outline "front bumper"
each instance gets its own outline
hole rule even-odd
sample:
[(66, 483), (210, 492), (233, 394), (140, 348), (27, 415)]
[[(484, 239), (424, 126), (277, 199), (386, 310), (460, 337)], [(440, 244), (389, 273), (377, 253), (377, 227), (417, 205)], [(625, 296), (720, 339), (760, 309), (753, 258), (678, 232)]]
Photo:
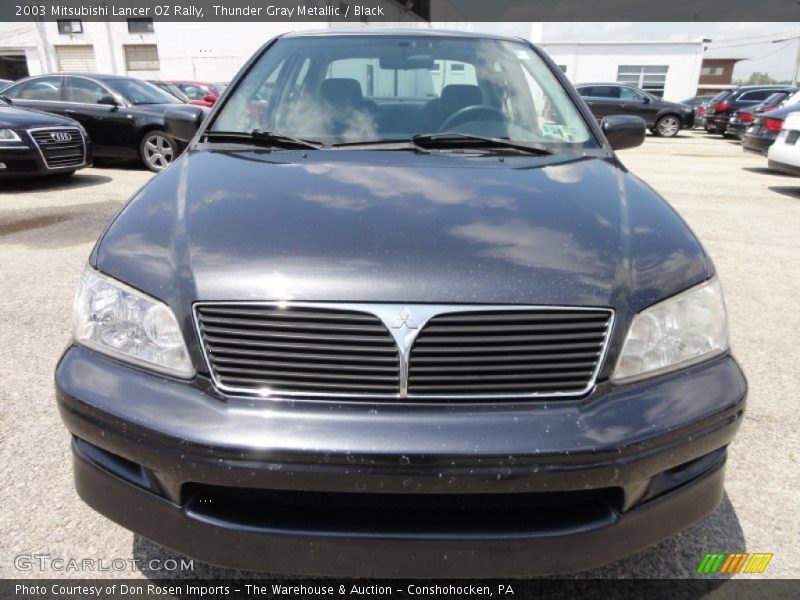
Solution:
[(47, 175), (56, 175), (77, 170), (91, 166), (92, 162), (92, 144), (87, 140), (85, 144), (84, 162), (79, 165), (73, 165), (65, 167), (53, 167), (46, 164), (39, 150), (25, 143), (0, 145), (0, 178), (16, 178)]
[[(66, 351), (55, 375), (61, 417), (73, 435), (76, 486), (82, 498), (101, 513), (148, 538), (199, 560), (236, 568), (300, 574), (375, 577), (509, 577), (572, 571), (601, 565), (652, 544), (684, 528), (711, 512), (721, 499), (725, 450), (739, 425), (744, 409), (747, 383), (732, 357), (724, 356), (681, 372), (622, 387), (602, 383), (588, 400), (491, 404), (406, 406), (331, 402), (292, 402), (220, 399), (203, 378), (189, 385), (126, 366), (77, 346)], [(537, 509), (443, 511), (408, 505), (416, 499), (436, 500), (445, 495), (496, 499), (532, 497)], [(353, 497), (403, 500), (396, 509), (352, 508)], [(301, 505), (261, 504), (266, 490), (307, 502)], [(325, 502), (325, 509), (307, 504), (309, 496)]]

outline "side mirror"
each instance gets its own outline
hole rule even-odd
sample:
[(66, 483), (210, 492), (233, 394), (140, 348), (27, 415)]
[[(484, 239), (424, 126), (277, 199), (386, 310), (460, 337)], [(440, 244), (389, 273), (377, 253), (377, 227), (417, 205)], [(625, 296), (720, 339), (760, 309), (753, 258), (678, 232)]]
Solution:
[(643, 102), (644, 104), (648, 104), (651, 103), (651, 98), (647, 96), (643, 96)]
[(102, 96), (97, 100), (97, 104), (106, 105), (114, 107), (118, 107), (119, 103), (115, 97), (109, 94), (107, 94)]
[(614, 150), (618, 150), (640, 146), (644, 142), (646, 125), (645, 121), (641, 117), (622, 115), (612, 115), (602, 119), (600, 125), (609, 143)]
[(214, 95), (210, 94), (206, 94), (203, 98), (203, 101), (209, 103), (213, 105), (216, 101), (218, 97)]
[(13, 104), (13, 99), (3, 94), (0, 94), (0, 98), (8, 104), (11, 105)]
[(193, 138), (200, 126), (206, 114), (200, 107), (192, 105), (179, 105), (167, 109), (164, 114), (165, 130), (168, 135), (176, 139), (184, 142), (188, 142)]

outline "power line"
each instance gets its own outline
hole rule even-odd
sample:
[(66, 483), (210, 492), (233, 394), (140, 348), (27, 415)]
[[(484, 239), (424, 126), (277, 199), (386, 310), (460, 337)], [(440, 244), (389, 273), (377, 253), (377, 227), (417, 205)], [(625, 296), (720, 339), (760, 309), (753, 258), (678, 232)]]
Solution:
[[(791, 41), (800, 36), (800, 32), (794, 32), (792, 36), (787, 40), (784, 36), (776, 37), (772, 39), (744, 43), (718, 46), (715, 42), (711, 42), (709, 45), (712, 50), (727, 48), (750, 46), (771, 43), (778, 43), (784, 41)], [(779, 34), (771, 34), (775, 36)]]

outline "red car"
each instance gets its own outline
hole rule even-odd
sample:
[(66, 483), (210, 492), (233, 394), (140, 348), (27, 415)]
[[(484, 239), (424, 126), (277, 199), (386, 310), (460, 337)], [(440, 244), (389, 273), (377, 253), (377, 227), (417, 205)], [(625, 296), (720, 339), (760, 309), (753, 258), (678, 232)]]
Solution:
[(222, 89), (218, 84), (214, 83), (185, 80), (175, 80), (166, 82), (178, 86), (183, 93), (188, 97), (191, 103), (199, 106), (212, 107), (222, 93)]

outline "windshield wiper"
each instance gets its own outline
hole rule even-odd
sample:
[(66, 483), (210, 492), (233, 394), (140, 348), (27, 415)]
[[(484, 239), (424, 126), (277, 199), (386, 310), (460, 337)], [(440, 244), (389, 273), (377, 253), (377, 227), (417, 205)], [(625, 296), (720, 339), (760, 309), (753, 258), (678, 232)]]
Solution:
[(414, 140), (404, 139), (389, 139), (387, 140), (364, 140), (352, 142), (343, 142), (330, 145), (333, 148), (342, 148), (366, 146), (374, 147), (379, 146), (392, 146), (387, 150), (413, 150), (424, 153), (430, 153), (430, 150), (419, 145)]
[(219, 140), (242, 141), (253, 142), (274, 147), (287, 148), (296, 148), (319, 149), (324, 148), (323, 144), (316, 141), (297, 138), (283, 134), (255, 129), (249, 133), (243, 132), (209, 131), (205, 132), (205, 139), (214, 138)]
[(415, 144), (425, 148), (451, 146), (455, 143), (459, 147), (463, 147), (463, 142), (476, 141), (481, 142), (481, 147), (509, 148), (532, 154), (547, 155), (553, 154), (552, 150), (541, 144), (521, 142), (508, 139), (457, 132), (435, 132), (437, 133), (419, 134), (412, 136), (411, 141)]

